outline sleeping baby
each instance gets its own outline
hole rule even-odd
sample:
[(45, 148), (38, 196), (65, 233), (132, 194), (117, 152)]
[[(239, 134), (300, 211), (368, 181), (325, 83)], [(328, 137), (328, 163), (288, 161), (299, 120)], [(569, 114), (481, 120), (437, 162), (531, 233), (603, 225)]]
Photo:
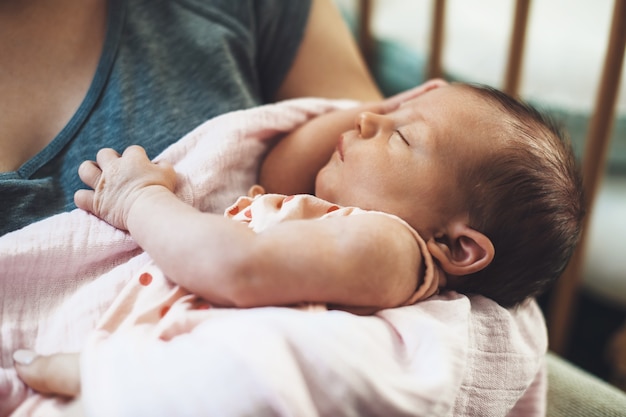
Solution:
[[(344, 114), (353, 120), (354, 128), (340, 135), (328, 160), (316, 174), (314, 194), (281, 193), (271, 181), (252, 188), (248, 196), (240, 197), (222, 216), (199, 211), (175, 196), (176, 173), (168, 163), (152, 163), (142, 148), (133, 145), (121, 154), (111, 149), (102, 149), (95, 160), (82, 163), (78, 174), (91, 189), (76, 192), (75, 204), (129, 234), (153, 260), (125, 287), (120, 308), (134, 318), (121, 323), (113, 315), (102, 327), (111, 332), (120, 326), (159, 322), (161, 339), (167, 340), (201, 321), (212, 307), (296, 306), (335, 309), (366, 315), (384, 309), (413, 304), (445, 290), (487, 296), (506, 308), (515, 306), (545, 290), (561, 274), (578, 240), (583, 212), (581, 182), (571, 147), (557, 128), (535, 109), (491, 88), (464, 84), (439, 85), (385, 113), (352, 110)], [(296, 142), (272, 149), (264, 161), (275, 161), (272, 152), (301, 154)], [(325, 125), (347, 122), (323, 115), (312, 121), (324, 132)], [(279, 167), (272, 168), (277, 178), (283, 178)]]
[(334, 153), (315, 178), (315, 195), (279, 196), (272, 194), (241, 199), (223, 216), (199, 212), (175, 197), (176, 175), (169, 165), (152, 163), (140, 147), (130, 147), (121, 156), (109, 148), (99, 151), (96, 162), (85, 162), (79, 169), (80, 178), (94, 190), (80, 190), (75, 197), (76, 204), (118, 228), (128, 231), (170, 280), (214, 305), (239, 307), (324, 303), (335, 308), (365, 312), (414, 303), (444, 289), (486, 295), (507, 308), (541, 292), (562, 272), (577, 241), (582, 214), (581, 187), (572, 152), (556, 128), (532, 108), (489, 88), (455, 84), (437, 88), (404, 103), (388, 114), (358, 113), (352, 130), (340, 135)]

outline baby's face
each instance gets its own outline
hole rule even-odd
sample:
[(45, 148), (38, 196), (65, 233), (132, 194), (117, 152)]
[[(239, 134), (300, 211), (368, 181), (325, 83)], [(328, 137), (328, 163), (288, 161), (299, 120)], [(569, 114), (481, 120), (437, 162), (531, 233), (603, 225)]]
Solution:
[(443, 230), (451, 219), (466, 216), (457, 173), (460, 167), (475, 163), (496, 148), (498, 127), (501, 123), (498, 113), (465, 87), (452, 85), (435, 89), (401, 105), (396, 111), (384, 115), (361, 113), (355, 121), (355, 129), (341, 135), (336, 150), (327, 164), (318, 174), (316, 181), (316, 195), (341, 205), (353, 206), (395, 214), (407, 221), (427, 239)]

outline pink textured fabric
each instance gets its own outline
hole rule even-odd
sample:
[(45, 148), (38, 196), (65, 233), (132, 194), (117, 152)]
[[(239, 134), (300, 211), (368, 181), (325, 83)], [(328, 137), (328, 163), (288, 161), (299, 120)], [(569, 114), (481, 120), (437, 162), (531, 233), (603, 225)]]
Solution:
[[(142, 259), (129, 261), (142, 252), (130, 237), (80, 209), (53, 217), (0, 237), (0, 340), (2, 345), (0, 357), (0, 416), (5, 416), (26, 398), (28, 393), (15, 375), (11, 354), (18, 348), (31, 348), (43, 354), (61, 351), (76, 351), (82, 348), (88, 332), (93, 329), (98, 320)], [(233, 112), (208, 121), (165, 150), (158, 158), (173, 163), (180, 177), (177, 195), (202, 210), (220, 213), (255, 182), (260, 157), (267, 148), (267, 141), (296, 127), (312, 117), (339, 107), (354, 106), (353, 102), (300, 99), (254, 109)], [(117, 272), (97, 278), (119, 266)], [(92, 297), (85, 303), (85, 296)]]
[[(17, 348), (31, 348), (42, 354), (81, 350), (83, 397), (89, 416), (284, 415), (421, 415), (428, 416), (465, 415), (541, 415), (546, 402), (542, 366), (547, 344), (544, 321), (534, 301), (515, 310), (505, 310), (485, 298), (446, 293), (417, 304), (364, 317), (338, 311), (307, 311), (273, 307), (243, 310), (210, 310), (199, 320), (179, 314), (178, 332), (164, 333), (149, 321), (124, 327), (120, 324), (134, 313), (115, 313), (129, 280), (151, 263), (130, 237), (80, 210), (47, 219), (0, 238), (0, 338), (2, 345), (0, 360), (0, 416), (59, 416), (66, 404), (61, 400), (46, 398), (28, 391), (15, 376), (11, 355)], [(173, 163), (179, 174), (178, 196), (204, 211), (220, 212), (254, 183), (259, 160), (267, 146), (267, 140), (292, 129), (315, 115), (352, 103), (310, 99), (300, 99), (227, 114), (201, 125), (159, 156)]]

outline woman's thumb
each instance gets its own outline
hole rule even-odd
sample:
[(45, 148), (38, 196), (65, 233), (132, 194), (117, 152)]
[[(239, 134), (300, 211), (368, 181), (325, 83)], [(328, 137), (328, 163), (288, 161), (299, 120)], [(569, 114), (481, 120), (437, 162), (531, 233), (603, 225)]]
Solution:
[(44, 356), (38, 355), (34, 352), (29, 350), (16, 350), (13, 355), (18, 376), (30, 387), (39, 392), (49, 394), (54, 394), (73, 397), (80, 393), (80, 380), (79, 357), (79, 353), (67, 353)]

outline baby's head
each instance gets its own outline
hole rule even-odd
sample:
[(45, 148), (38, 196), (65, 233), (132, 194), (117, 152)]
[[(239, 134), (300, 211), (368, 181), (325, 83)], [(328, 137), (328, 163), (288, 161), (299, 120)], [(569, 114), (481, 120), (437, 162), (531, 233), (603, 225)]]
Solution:
[(583, 212), (581, 181), (570, 145), (552, 123), (531, 107), (490, 88), (458, 84), (435, 89), (405, 103), (392, 113), (383, 115), (364, 113), (357, 118), (354, 130), (343, 134), (329, 163), (319, 172), (316, 183), (316, 195), (337, 203), (396, 214), (418, 230), (448, 278), (448, 287), (462, 292), (483, 294), (506, 306), (511, 306), (542, 292), (561, 274), (578, 240)]
[(483, 294), (492, 298), (507, 306), (519, 303), (527, 297), (541, 294), (560, 276), (566, 266), (579, 239), (585, 210), (581, 176), (570, 143), (558, 126), (532, 107), (518, 101), (499, 91), (484, 87), (465, 86), (471, 91), (494, 108), (501, 117), (502, 133), (504, 140), (494, 159), (486, 159), (472, 167), (467, 167), (459, 173), (466, 185), (466, 198), (471, 227), (483, 232), (494, 244), (496, 256), (486, 268), (459, 282), (458, 290)]

